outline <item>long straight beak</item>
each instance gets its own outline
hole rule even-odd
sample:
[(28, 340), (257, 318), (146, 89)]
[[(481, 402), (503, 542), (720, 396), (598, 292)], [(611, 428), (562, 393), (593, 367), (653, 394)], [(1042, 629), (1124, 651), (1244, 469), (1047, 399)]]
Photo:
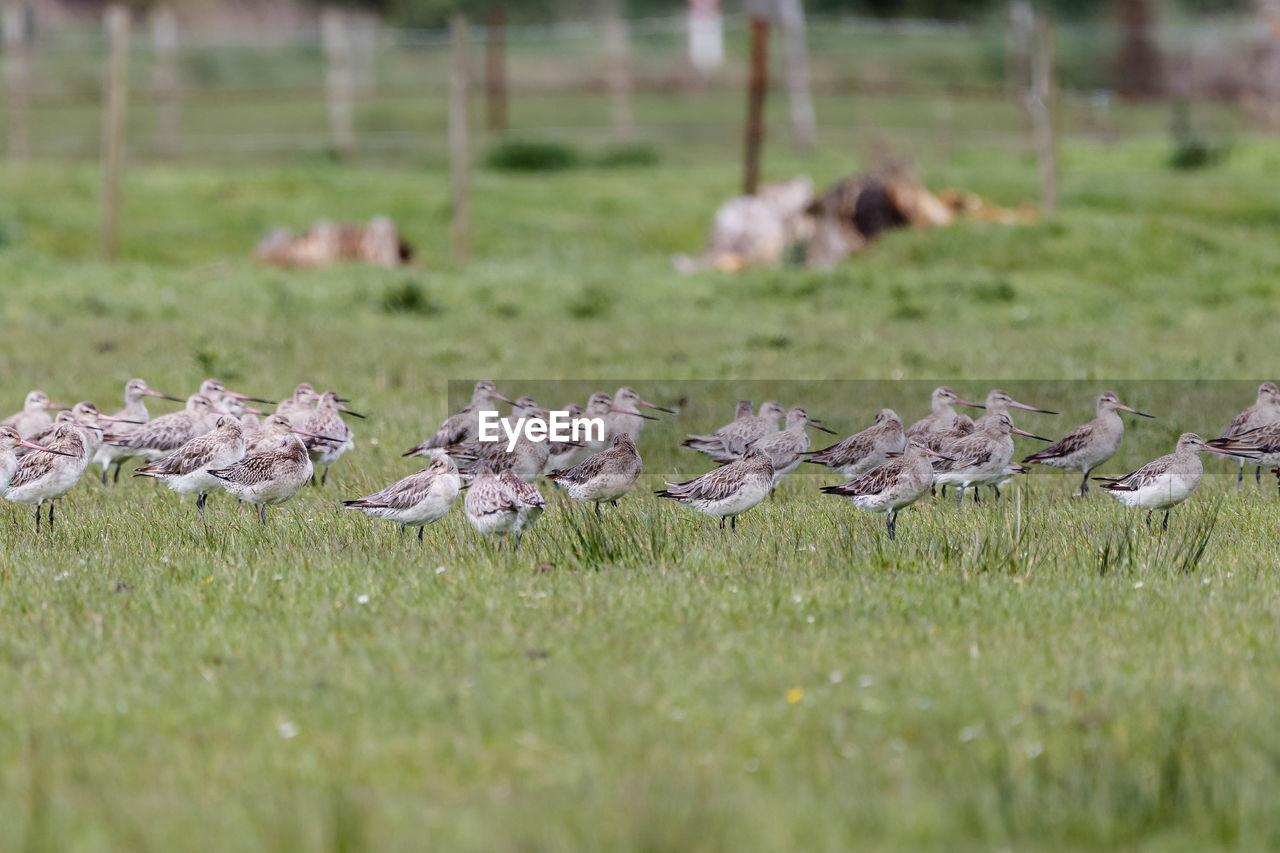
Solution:
[(44, 407), (46, 410), (61, 411), (71, 411), (71, 409), (67, 407), (51, 403), (47, 403)]
[(243, 406), (243, 414), (260, 415), (265, 415), (265, 412), (254, 407), (248, 406)]
[(807, 425), (819, 430), (834, 435), (838, 434), (833, 430), (829, 429), (818, 422), (810, 419), (806, 421)]
[(358, 418), (365, 419), (366, 416), (350, 409), (342, 405), (338, 406), (339, 411), (346, 413)]
[(70, 457), (76, 455), (74, 454), (52, 449), (24, 440), (20, 440), (18, 444), (33, 450), (58, 455), (66, 456)]
[(234, 392), (226, 391), (225, 395), (242, 402), (257, 402), (270, 405), (275, 405), (277, 401), (268, 400), (264, 398), (246, 395)]
[(124, 423), (138, 425), (147, 423), (143, 421), (132, 420), (99, 414), (97, 419), (114, 423)]
[(955, 461), (954, 458), (935, 451), (930, 448), (921, 446), (921, 450), (928, 456), (948, 461)]
[(1014, 427), (1011, 431), (1016, 434), (1046, 442), (1050, 442), (1052, 440)]
[(515, 402), (503, 395), (495, 391), (490, 393), (491, 397), (507, 403), (514, 406)]
[(1059, 413), (1054, 411), (1035, 407), (1025, 404), (1019, 402), (1013, 401), (1009, 405), (1014, 408), (1032, 412), (1058, 415)]
[(955, 404), (967, 406), (985, 410), (985, 405), (963, 400), (964, 399), (956, 399)]
[(678, 414), (677, 410), (657, 405), (643, 400), (638, 400), (639, 404), (643, 406), (674, 415)]
[(1144, 417), (1153, 419), (1156, 417), (1122, 404), (1117, 404), (1118, 409)]
[(167, 394), (166, 394), (150, 389), (148, 389), (142, 393), (148, 396), (152, 396), (168, 400), (179, 402), (186, 402), (181, 399)]
[(615, 407), (611, 407), (610, 410), (612, 412), (629, 415), (637, 416), (646, 419), (658, 421), (660, 419), (656, 417), (637, 412), (631, 412)]
[(1228, 450), (1212, 446), (1206, 443), (1201, 443), (1200, 449), (1214, 453), (1248, 459), (1258, 459), (1260, 454), (1256, 452)]
[(291, 432), (297, 434), (306, 436), (330, 442), (340, 443), (344, 440), (327, 436), (296, 428), (291, 428)]

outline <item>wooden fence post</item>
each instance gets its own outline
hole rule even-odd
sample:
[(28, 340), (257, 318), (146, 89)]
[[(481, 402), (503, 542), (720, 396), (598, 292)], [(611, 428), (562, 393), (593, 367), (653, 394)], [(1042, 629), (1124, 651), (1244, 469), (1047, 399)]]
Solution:
[(493, 6), (488, 15), (486, 29), (485, 54), (486, 126), (491, 133), (504, 133), (508, 127), (506, 48), (506, 21), (507, 15), (505, 5)]
[(754, 16), (751, 20), (750, 72), (748, 82), (747, 113), (745, 133), (743, 194), (754, 195), (758, 188), (760, 173), (760, 163), (764, 131), (763, 124), (764, 106), (767, 87), (768, 43), (770, 23), (767, 18)]
[(116, 258), (121, 175), (124, 166), (125, 122), (127, 106), (128, 62), (130, 21), (128, 9), (121, 5), (110, 5), (104, 11), (104, 23), (109, 45), (109, 51), (103, 119), (102, 151), (103, 184), (101, 222), (101, 255), (107, 261)]
[(777, 0), (783, 39), (788, 98), (793, 144), (796, 150), (803, 154), (811, 154), (816, 146), (817, 129), (815, 113), (810, 90), (810, 76), (804, 11), (801, 0)]
[(151, 27), (153, 54), (152, 87), (156, 111), (155, 146), (157, 153), (163, 158), (171, 158), (176, 155), (178, 147), (178, 76), (177, 63), (178, 41), (178, 25), (175, 11), (169, 4), (155, 7), (151, 14)]
[(346, 16), (340, 8), (326, 5), (322, 13), (322, 39), (326, 61), (326, 85), (332, 141), (335, 150), (340, 158), (346, 158), (354, 151), (355, 143), (353, 102), (354, 88), (351, 43)]
[(29, 155), (28, 97), (29, 91), (27, 10), (25, 3), (12, 1), (4, 4), (2, 21), (4, 41), (3, 48), (3, 74), (8, 106), (8, 156), (11, 162), (17, 164), (24, 163)]
[(615, 139), (624, 140), (632, 138), (634, 130), (634, 118), (631, 102), (632, 85), (628, 41), (628, 29), (617, 0), (602, 0), (603, 28), (603, 38), (607, 64), (606, 85), (610, 97), (612, 126)]
[(450, 21), (452, 56), (449, 91), (449, 136), (452, 212), (451, 230), (453, 254), (457, 261), (465, 261), (469, 252), (469, 85), (469, 34), (467, 17), (455, 12)]
[(1053, 123), (1054, 101), (1053, 73), (1055, 38), (1053, 23), (1047, 16), (1041, 16), (1036, 20), (1035, 39), (1031, 56), (1031, 86), (1027, 96), (1027, 107), (1031, 120), (1041, 188), (1041, 207), (1047, 214), (1056, 210), (1058, 200), (1058, 179), (1056, 142)]

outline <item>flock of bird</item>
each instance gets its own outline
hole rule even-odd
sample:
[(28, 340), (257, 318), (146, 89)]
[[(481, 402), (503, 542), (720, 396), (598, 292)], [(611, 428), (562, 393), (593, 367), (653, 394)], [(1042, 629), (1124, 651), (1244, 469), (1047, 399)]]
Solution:
[[(969, 402), (945, 386), (933, 390), (929, 414), (907, 427), (892, 409), (880, 409), (871, 426), (824, 449), (810, 450), (809, 428), (832, 432), (800, 408), (739, 400), (733, 420), (711, 434), (689, 436), (682, 446), (705, 455), (720, 467), (655, 492), (736, 528), (736, 518), (769, 497), (782, 479), (806, 463), (824, 466), (847, 479), (820, 491), (849, 499), (858, 508), (885, 515), (889, 539), (895, 538), (898, 513), (928, 494), (954, 489), (958, 507), (968, 491), (977, 503), (982, 486), (998, 490), (1013, 477), (1038, 464), (1081, 473), (1080, 496), (1087, 496), (1092, 472), (1116, 454), (1126, 429), (1119, 412), (1154, 417), (1123, 404), (1114, 391), (1097, 397), (1095, 418), (1055, 441), (1015, 427), (1010, 410), (1057, 414), (1018, 401), (1002, 390), (991, 390), (983, 403)], [(325, 484), (330, 466), (355, 445), (344, 415), (360, 418), (333, 390), (319, 393), (305, 381), (280, 403), (232, 391), (215, 379), (206, 380), (180, 411), (152, 418), (145, 403), (148, 397), (180, 401), (133, 378), (124, 387), (124, 409), (107, 416), (88, 400), (63, 409), (41, 391), (29, 392), (22, 410), (0, 422), (0, 497), (35, 508), (37, 533), (46, 503), (48, 526), (53, 526), (54, 503), (70, 491), (92, 463), (100, 465), (103, 484), (131, 461), (142, 463), (133, 476), (156, 478), (178, 493), (193, 495), (202, 518), (208, 498), (221, 491), (255, 507), (264, 526), (267, 507), (288, 502), (311, 483)], [(446, 515), (462, 493), (466, 519), (483, 536), (514, 534), (516, 547), (547, 506), (536, 482), (545, 477), (577, 502), (614, 505), (635, 486), (644, 468), (636, 443), (652, 410), (676, 414), (676, 410), (648, 402), (632, 387), (593, 394), (585, 407), (568, 406), (570, 417), (598, 419), (605, 431), (584, 440), (540, 440), (516, 429), (511, 443), (480, 440), (481, 415), (504, 403), (526, 420), (549, 420), (551, 414), (529, 397), (507, 398), (489, 381), (480, 381), (469, 403), (404, 456), (429, 456), (431, 464), (373, 494), (343, 503), (347, 507), (419, 532)], [(1219, 437), (1206, 442), (1193, 432), (1180, 435), (1175, 450), (1123, 476), (1091, 478), (1126, 505), (1163, 513), (1166, 530), (1170, 508), (1189, 497), (1204, 473), (1198, 454), (1206, 451), (1239, 458), (1241, 484), (1245, 459), (1263, 466), (1280, 465), (1280, 388), (1267, 381), (1260, 386), (1255, 403), (1240, 413)], [(1015, 463), (1014, 435), (1046, 442), (1047, 446)], [(956, 405), (986, 410), (976, 420), (956, 411)], [(250, 404), (276, 405), (272, 415)]]

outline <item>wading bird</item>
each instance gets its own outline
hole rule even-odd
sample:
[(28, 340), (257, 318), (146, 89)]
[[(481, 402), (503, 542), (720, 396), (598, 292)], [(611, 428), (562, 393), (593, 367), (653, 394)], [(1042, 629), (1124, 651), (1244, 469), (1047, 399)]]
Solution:
[(938, 485), (951, 485), (957, 488), (957, 505), (962, 507), (964, 490), (974, 487), (974, 501), (980, 503), (978, 492), (982, 485), (996, 485), (1008, 476), (1005, 471), (1014, 453), (1013, 434), (1021, 435), (1044, 441), (1049, 440), (1032, 433), (1016, 428), (1006, 412), (975, 427), (974, 433), (958, 440), (941, 450), (941, 454), (947, 458), (937, 460), (933, 465), (935, 473), (934, 482)]
[(877, 413), (872, 426), (837, 443), (811, 454), (806, 462), (823, 465), (850, 479), (855, 479), (888, 461), (890, 455), (904, 452), (906, 441), (901, 420), (892, 409), (884, 408)]
[(922, 439), (935, 432), (946, 430), (952, 426), (957, 414), (954, 409), (953, 405), (961, 405), (979, 408), (983, 408), (981, 404), (970, 402), (961, 398), (948, 386), (940, 386), (931, 393), (931, 413), (911, 425), (905, 433), (907, 439)]
[(399, 524), (402, 539), (407, 527), (417, 527), (419, 543), (423, 541), (423, 528), (445, 516), (461, 492), (461, 478), (455, 462), (442, 451), (437, 451), (429, 466), (369, 496), (344, 502), (344, 506), (361, 511), (370, 516)]
[(1076, 428), (1061, 439), (1042, 450), (1025, 457), (1022, 463), (1037, 463), (1060, 469), (1079, 471), (1083, 476), (1080, 488), (1081, 497), (1087, 496), (1090, 473), (1115, 455), (1124, 436), (1124, 423), (1118, 412), (1123, 411), (1149, 418), (1153, 416), (1122, 404), (1116, 391), (1105, 391), (1097, 398), (1095, 419)]
[(553, 471), (547, 477), (562, 487), (575, 500), (593, 502), (598, 516), (601, 503), (608, 502), (616, 506), (617, 500), (630, 490), (642, 472), (642, 461), (633, 438), (627, 431), (615, 435), (611, 448), (592, 455), (572, 468)]
[(943, 456), (917, 441), (911, 441), (901, 455), (848, 482), (839, 485), (823, 487), (821, 492), (848, 498), (858, 508), (885, 515), (889, 540), (895, 540), (897, 515), (900, 510), (912, 504), (929, 491), (933, 480), (932, 458), (948, 461), (948, 457)]
[(810, 444), (806, 428), (810, 426), (828, 433), (834, 433), (809, 417), (802, 407), (794, 407), (786, 414), (786, 428), (776, 433), (768, 435), (754, 443), (753, 448), (765, 454), (770, 460), (774, 469), (770, 492), (771, 497), (781, 479), (799, 467)]
[(85, 429), (74, 423), (64, 423), (58, 426), (48, 444), (42, 448), (45, 452), (30, 454), (20, 459), (3, 498), (12, 502), (36, 507), (36, 532), (40, 529), (42, 504), (49, 502), (48, 524), (51, 531), (54, 524), (54, 503), (73, 488), (88, 465), (89, 459), (86, 449)]
[(657, 418), (641, 414), (639, 408), (644, 407), (674, 415), (676, 410), (654, 404), (643, 399), (635, 389), (629, 386), (620, 387), (614, 396), (612, 409), (606, 420), (606, 439), (611, 441), (613, 437), (624, 432), (630, 433), (637, 440), (643, 428), (645, 420), (660, 420)]
[(786, 415), (786, 411), (778, 402), (770, 400), (762, 403), (756, 415), (737, 419), (709, 435), (691, 435), (681, 445), (702, 453), (718, 463), (730, 462), (740, 457), (757, 441), (779, 431), (778, 421)]
[[(1248, 432), (1280, 421), (1280, 390), (1274, 382), (1266, 381), (1259, 386), (1255, 403), (1238, 414), (1227, 428), (1220, 434), (1219, 439), (1229, 439), (1238, 437)], [(1242, 490), (1245, 460), (1240, 458), (1237, 482), (1238, 490)], [(1260, 484), (1263, 464), (1258, 464), (1255, 469), (1255, 479)]]
[(1146, 524), (1150, 525), (1152, 513), (1157, 510), (1164, 510), (1162, 530), (1167, 530), (1170, 509), (1190, 496), (1202, 479), (1203, 469), (1198, 453), (1207, 451), (1226, 455), (1249, 456), (1210, 446), (1194, 433), (1184, 433), (1179, 437), (1174, 453), (1163, 456), (1122, 477), (1112, 478), (1094, 478), (1106, 490), (1127, 506), (1148, 509)]
[(322, 487), (327, 481), (327, 474), (330, 466), (347, 451), (354, 447), (352, 432), (342, 417), (343, 413), (359, 418), (366, 417), (342, 405), (335, 391), (326, 391), (320, 396), (315, 408), (298, 426), (311, 433), (329, 438), (309, 438), (304, 441), (314, 465), (324, 467), (319, 483)]
[(245, 458), (245, 444), (243, 428), (237, 417), (228, 414), (219, 417), (214, 430), (190, 440), (173, 453), (136, 470), (134, 476), (153, 477), (163, 482), (172, 490), (180, 494), (193, 494), (197, 496), (196, 507), (202, 518), (209, 495), (223, 490), (223, 481), (210, 472), (226, 468)]
[(22, 410), (0, 421), (0, 426), (12, 426), (22, 437), (27, 438), (52, 426), (53, 419), (48, 411), (61, 411), (64, 407), (52, 404), (47, 394), (43, 391), (33, 390), (26, 395)]
[(132, 457), (131, 451), (116, 444), (117, 440), (151, 419), (145, 401), (146, 396), (155, 397), (182, 403), (180, 399), (151, 389), (143, 379), (135, 378), (128, 381), (125, 386), (124, 397), (125, 407), (112, 416), (118, 419), (111, 428), (104, 432), (104, 443), (94, 455), (92, 462), (101, 466), (101, 479), (103, 484), (107, 484), (107, 473), (110, 466), (115, 465), (113, 482), (118, 482), (120, 470), (125, 460)]
[(314, 470), (308, 453), (299, 436), (325, 438), (293, 426), (287, 418), (278, 414), (267, 417), (260, 430), (258, 452), (222, 469), (211, 469), (209, 473), (223, 482), (223, 487), (229, 494), (243, 501), (257, 506), (261, 523), (266, 526), (266, 507), (284, 503), (296, 496), (313, 476)]
[(736, 529), (737, 516), (756, 506), (768, 495), (773, 483), (773, 466), (768, 456), (752, 447), (740, 458), (693, 479), (680, 483), (665, 483), (669, 488), (655, 492), (658, 496), (675, 500), (709, 516), (720, 519), (720, 530), (724, 529), (725, 518), (730, 519), (732, 529)]
[(46, 453), (60, 453), (35, 442), (23, 439), (13, 427), (0, 424), (0, 496), (4, 495), (19, 465), (19, 460), (16, 454), (18, 447)]
[(498, 393), (493, 382), (488, 380), (482, 380), (476, 383), (471, 400), (462, 410), (446, 419), (430, 438), (405, 452), (403, 456), (429, 455), (428, 451), (436, 449), (445, 449), (469, 443), (478, 437), (480, 411), (496, 411), (494, 400), (512, 403), (508, 398)]

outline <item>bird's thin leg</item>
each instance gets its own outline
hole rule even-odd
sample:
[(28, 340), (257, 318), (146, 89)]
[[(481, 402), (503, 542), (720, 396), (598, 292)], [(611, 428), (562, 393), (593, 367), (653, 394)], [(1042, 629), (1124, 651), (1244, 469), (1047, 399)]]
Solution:
[(514, 550), (517, 554), (519, 551), (523, 532), (522, 530), (517, 532), (515, 540), (515, 545)]
[[(958, 487), (956, 491), (957, 499), (957, 505), (958, 509), (962, 509), (963, 505), (963, 487)], [(944, 489), (946, 488), (944, 484)]]
[(941, 497), (945, 499), (947, 495), (947, 491), (948, 487), (946, 484), (943, 484), (940, 491)]
[(1237, 482), (1237, 488), (1238, 492), (1242, 491), (1243, 485), (1243, 475), (1245, 465), (1243, 461), (1240, 461)]
[(119, 461), (115, 463), (114, 470), (113, 479), (113, 483), (118, 483), (123, 461)]
[(980, 486), (975, 486), (973, 489), (973, 497), (975, 505), (980, 505), (980, 499), (979, 495), (980, 491)]
[(327, 482), (327, 475), (329, 470), (329, 466), (326, 466), (322, 475), (320, 485), (323, 487)]
[(39, 504), (37, 504), (35, 513), (36, 519), (36, 533), (39, 534), (40, 530), (42, 512)]
[(101, 481), (104, 486), (108, 484), (108, 473), (110, 466), (107, 462), (102, 465)]
[(266, 527), (267, 525), (265, 508), (266, 504), (258, 504), (258, 512), (260, 520), (263, 526)]
[(772, 501), (774, 498), (776, 490), (776, 486), (771, 486), (769, 494), (769, 499)]
[(1165, 510), (1162, 526), (1162, 530), (1167, 532), (1170, 510)]
[(601, 517), (601, 510), (600, 503), (596, 501), (595, 506), (595, 511), (598, 518)]
[(896, 522), (897, 512), (893, 510), (887, 517), (887, 526), (888, 536), (891, 541), (895, 539), (896, 529)]
[(1082, 498), (1087, 496), (1088, 492), (1088, 482), (1091, 469), (1085, 470), (1081, 485), (1081, 490), (1080, 494)]
[(405, 537), (405, 529), (406, 525), (402, 522), (400, 525), (400, 538), (402, 542)]
[(725, 519), (722, 515), (720, 522), (719, 528), (722, 532), (723, 531), (725, 526)]
[(1260, 486), (1261, 484), (1261, 477), (1262, 469), (1260, 465), (1255, 467), (1255, 480), (1257, 485)]
[(992, 488), (995, 494), (997, 501), (1001, 496), (1000, 490), (998, 485), (992, 484)]
[(202, 494), (197, 497), (196, 506), (201, 520), (204, 520), (204, 508), (207, 495)]
[(54, 508), (55, 504), (51, 502), (48, 512), (48, 523), (50, 532), (52, 532), (54, 528)]
[(610, 502), (612, 507), (616, 508), (618, 505), (618, 501), (619, 500), (615, 499)]
[(1146, 525), (1149, 530), (1150, 524), (1153, 510), (1149, 510), (1146, 519)]
[(418, 540), (421, 544), (424, 540), (424, 526), (419, 526), (418, 531)]
[(731, 517), (731, 521), (730, 526), (732, 531), (736, 531), (736, 515)]

